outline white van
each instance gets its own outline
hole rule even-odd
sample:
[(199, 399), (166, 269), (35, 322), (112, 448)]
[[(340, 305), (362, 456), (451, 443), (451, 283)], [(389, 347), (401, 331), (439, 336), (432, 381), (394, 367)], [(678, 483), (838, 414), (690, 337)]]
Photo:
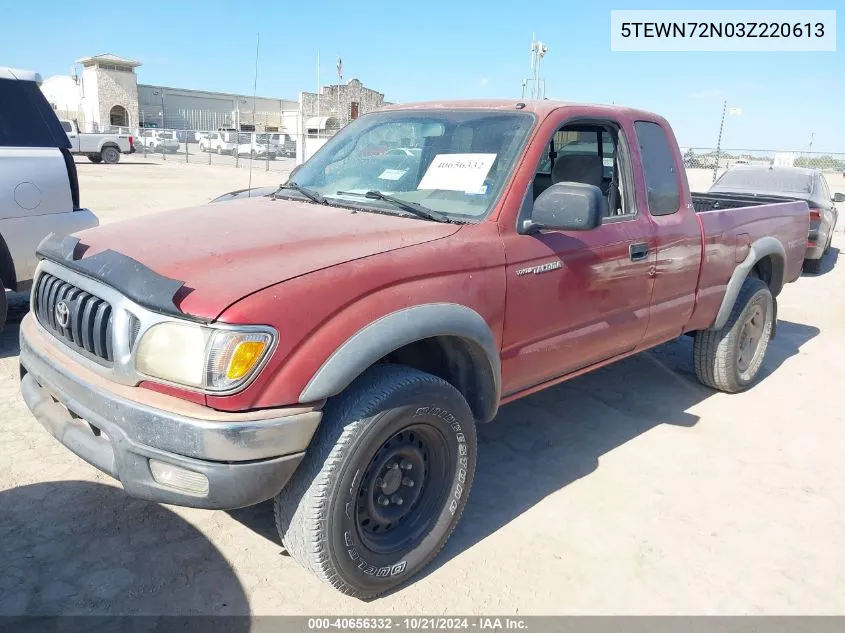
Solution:
[[(80, 207), (79, 189), (76, 167), (70, 151), (71, 144), (56, 115), (39, 88), (41, 76), (34, 72), (0, 67), (0, 279), (4, 290), (19, 291), (29, 290), (37, 262), (35, 248), (50, 233), (65, 235), (98, 225), (98, 218), (88, 210)], [(7, 304), (5, 291), (0, 294), (0, 331), (6, 322)]]

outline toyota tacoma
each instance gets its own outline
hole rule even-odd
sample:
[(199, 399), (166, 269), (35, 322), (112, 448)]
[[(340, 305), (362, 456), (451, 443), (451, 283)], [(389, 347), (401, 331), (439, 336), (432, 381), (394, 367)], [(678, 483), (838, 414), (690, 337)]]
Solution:
[[(744, 391), (757, 377), (776, 324), (776, 301), (785, 284), (800, 277), (810, 215), (805, 201), (762, 204), (728, 194), (691, 195), (674, 133), (663, 117), (629, 108), (540, 101), (462, 101), (394, 106), (362, 116), (335, 135), (271, 195), (248, 197), (109, 225), (41, 243), (30, 313), (20, 326), (21, 391), (36, 419), (72, 452), (120, 481), (128, 494), (158, 502), (213, 509), (237, 508), (273, 499), (281, 542), (295, 560), (343, 593), (370, 599), (409, 579), (433, 559), (453, 531), (467, 502), (477, 461), (476, 424), (490, 422), (505, 403), (686, 334), (694, 336), (695, 369), (701, 383), (726, 392)], [(409, 152), (372, 151), (384, 147), (415, 148)]]

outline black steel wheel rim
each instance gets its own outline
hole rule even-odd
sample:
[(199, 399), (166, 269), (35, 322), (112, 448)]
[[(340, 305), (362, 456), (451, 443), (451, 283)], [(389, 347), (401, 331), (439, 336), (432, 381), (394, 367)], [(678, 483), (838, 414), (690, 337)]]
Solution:
[(356, 497), (355, 518), (358, 535), (365, 546), (376, 554), (387, 554), (410, 550), (417, 546), (433, 527), (447, 498), (453, 468), (447, 442), (440, 430), (428, 423), (410, 425), (395, 433), (381, 445), (372, 457), (360, 481)]

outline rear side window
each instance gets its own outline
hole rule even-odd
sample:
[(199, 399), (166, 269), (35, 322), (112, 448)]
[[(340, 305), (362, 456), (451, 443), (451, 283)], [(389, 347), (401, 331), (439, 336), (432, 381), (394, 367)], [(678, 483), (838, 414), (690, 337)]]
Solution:
[(0, 147), (70, 147), (70, 143), (58, 119), (36, 83), (28, 81), (0, 79)]
[(61, 122), (61, 123), (63, 130), (67, 133), (71, 133), (73, 130), (72, 125), (68, 122), (66, 121)]
[(676, 165), (669, 141), (662, 127), (652, 122), (639, 121), (634, 124), (640, 150), (648, 194), (648, 204), (650, 213), (655, 216), (671, 214), (677, 212), (680, 206), (680, 193)]

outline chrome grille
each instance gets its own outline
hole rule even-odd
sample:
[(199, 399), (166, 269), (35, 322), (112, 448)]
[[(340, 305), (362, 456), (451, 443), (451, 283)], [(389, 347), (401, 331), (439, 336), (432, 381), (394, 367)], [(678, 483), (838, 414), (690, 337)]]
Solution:
[[(112, 338), (113, 322), (113, 311), (111, 305), (106, 301), (46, 272), (40, 275), (34, 289), (33, 304), (38, 322), (55, 336), (77, 351), (102, 364), (112, 365), (113, 360)], [(66, 310), (59, 307), (60, 302), (64, 304)], [(61, 321), (66, 313), (66, 320)]]

